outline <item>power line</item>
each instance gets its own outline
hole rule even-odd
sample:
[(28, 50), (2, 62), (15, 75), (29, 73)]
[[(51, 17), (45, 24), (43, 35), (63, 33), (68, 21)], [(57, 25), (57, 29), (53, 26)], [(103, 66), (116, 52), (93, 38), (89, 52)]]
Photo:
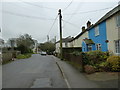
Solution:
[(106, 8), (95, 10), (83, 12), (73, 13), (68, 13), (63, 15), (70, 15), (75, 14), (73, 15), (78, 14), (82, 14), (87, 13), (100, 11), (112, 8), (113, 7), (110, 7)]
[(57, 15), (53, 22), (53, 23), (48, 33), (49, 34), (53, 27), (57, 19), (58, 15)]
[[(76, 9), (75, 9), (73, 13), (74, 13), (77, 11), (78, 11), (79, 7), (78, 6), (82, 6), (80, 5), (79, 4)], [(68, 20), (66, 21), (69, 21), (73, 18), (74, 14), (73, 14), (72, 14)], [(63, 29), (66, 25), (64, 23)]]
[(41, 8), (44, 8), (52, 10), (56, 10), (58, 9), (48, 7), (40, 6), (36, 4), (31, 3), (22, 1), (23, 0), (18, 0), (26, 4), (28, 4), (34, 6)]
[(69, 24), (79, 29), (80, 29), (79, 26), (78, 26), (74, 24), (69, 22), (62, 19), (64, 22)]
[(36, 16), (31, 16), (18, 13), (17, 13), (6, 11), (5, 10), (1, 12), (5, 13), (10, 14), (12, 15), (24, 17), (29, 18), (35, 19), (46, 20), (55, 20), (51, 18), (38, 17)]
[(64, 11), (72, 4), (73, 0), (62, 10)]

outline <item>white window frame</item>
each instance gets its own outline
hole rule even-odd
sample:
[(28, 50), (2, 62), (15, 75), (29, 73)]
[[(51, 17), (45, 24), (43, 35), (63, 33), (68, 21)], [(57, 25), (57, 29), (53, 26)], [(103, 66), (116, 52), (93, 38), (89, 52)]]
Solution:
[(100, 50), (101, 51), (102, 50), (101, 45), (102, 44), (98, 43), (96, 45), (96, 50)]
[(120, 40), (115, 40), (115, 52), (116, 54), (120, 54)]
[(94, 28), (95, 34), (95, 36), (98, 36), (99, 34), (99, 26), (97, 26)]
[(120, 27), (120, 17), (119, 13), (116, 17), (116, 26), (119, 27)]
[[(88, 51), (93, 51), (92, 50), (92, 45), (90, 45), (92, 44), (88, 45)], [(90, 49), (91, 47), (91, 50)]]

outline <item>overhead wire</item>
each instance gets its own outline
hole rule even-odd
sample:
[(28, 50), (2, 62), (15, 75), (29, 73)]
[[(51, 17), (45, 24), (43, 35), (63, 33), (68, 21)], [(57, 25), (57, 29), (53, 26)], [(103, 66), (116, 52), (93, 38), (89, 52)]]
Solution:
[(48, 36), (53, 27), (57, 19), (58, 15), (57, 15), (53, 22), (53, 23), (48, 33)]
[(56, 10), (58, 9), (47, 7), (43, 6), (39, 6), (39, 5), (27, 2), (25, 2), (21, 0), (18, 0), (26, 4), (28, 4), (34, 6), (41, 8), (43, 8), (52, 10)]
[(81, 14), (94, 12), (105, 10), (112, 8), (114, 7), (110, 7), (106, 8), (95, 10), (83, 12), (71, 13), (67, 13), (63, 15), (72, 15), (73, 13), (73, 15), (77, 14)]
[[(74, 15), (73, 13), (67, 21), (70, 21), (73, 17)], [(77, 7), (82, 5), (78, 5), (74, 12), (75, 13), (77, 10), (78, 12), (79, 7)], [(64, 29), (66, 25), (64, 25), (63, 27)]]
[(73, 2), (73, 0), (62, 10), (65, 11)]
[(76, 25), (72, 23), (62, 19), (62, 21), (71, 25), (79, 29), (80, 29), (79, 26)]
[(24, 17), (29, 18), (35, 19), (46, 20), (53, 20), (55, 19), (49, 18), (47, 18), (35, 16), (26, 15), (18, 13), (16, 13), (8, 11), (2, 10), (3, 13), (11, 14), (12, 15)]

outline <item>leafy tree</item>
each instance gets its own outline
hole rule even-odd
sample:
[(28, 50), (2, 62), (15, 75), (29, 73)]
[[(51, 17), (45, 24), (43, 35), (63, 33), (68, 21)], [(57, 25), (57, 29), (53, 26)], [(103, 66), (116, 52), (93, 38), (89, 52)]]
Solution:
[(34, 41), (30, 35), (26, 34), (22, 35), (18, 38), (16, 44), (17, 42), (17, 49), (21, 51), (21, 53), (27, 53), (31, 52), (31, 48), (32, 49), (34, 45)]
[(53, 53), (55, 50), (55, 44), (51, 42), (46, 42), (41, 44), (40, 44), (38, 48), (42, 50), (42, 51), (46, 51), (48, 53)]

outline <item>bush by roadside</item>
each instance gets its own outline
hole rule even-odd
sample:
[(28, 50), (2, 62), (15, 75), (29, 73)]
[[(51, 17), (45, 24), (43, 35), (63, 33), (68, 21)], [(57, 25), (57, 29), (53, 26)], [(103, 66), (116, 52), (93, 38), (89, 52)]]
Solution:
[(93, 66), (97, 66), (97, 64), (99, 64), (106, 61), (106, 60), (109, 56), (109, 53), (108, 52), (104, 52), (96, 50), (97, 51), (90, 51), (86, 53), (83, 55), (85, 65), (86, 64), (88, 64)]
[(120, 56), (109, 56), (111, 57), (107, 58), (107, 61), (106, 61), (109, 65), (110, 66), (112, 71), (120, 71)]
[(70, 65), (71, 63), (72, 65), (80, 70), (80, 67), (84, 67), (83, 70), (84, 71), (87, 73), (102, 72), (111, 72), (118, 71), (116, 72), (120, 71), (119, 64), (120, 66), (120, 56), (110, 56), (112, 55), (108, 52), (104, 52), (96, 50), (97, 51), (90, 51), (85, 53), (83, 52), (74, 52), (67, 55), (67, 54), (63, 56), (65, 56), (65, 60), (69, 61)]
[(18, 59), (23, 59), (31, 57), (31, 54), (21, 54), (16, 57)]

